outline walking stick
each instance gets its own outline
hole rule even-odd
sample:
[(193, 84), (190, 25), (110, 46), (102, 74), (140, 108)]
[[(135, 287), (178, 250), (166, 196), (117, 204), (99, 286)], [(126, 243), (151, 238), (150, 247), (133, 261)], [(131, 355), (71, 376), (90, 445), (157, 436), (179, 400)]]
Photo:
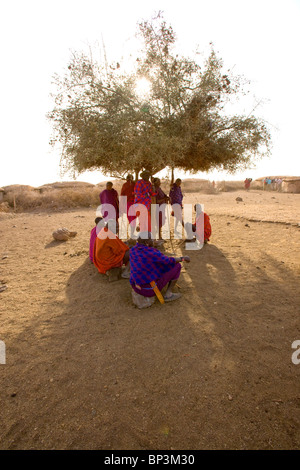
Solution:
[[(171, 230), (170, 232), (170, 240), (173, 253), (174, 255), (175, 253), (174, 248), (171, 235)], [(170, 225), (170, 216), (169, 205), (169, 201), (167, 205), (168, 211), (168, 219)]]

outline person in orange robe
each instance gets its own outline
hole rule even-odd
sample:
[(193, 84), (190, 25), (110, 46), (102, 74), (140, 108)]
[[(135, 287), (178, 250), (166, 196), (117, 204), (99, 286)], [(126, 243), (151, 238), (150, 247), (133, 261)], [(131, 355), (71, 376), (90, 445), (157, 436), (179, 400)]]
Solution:
[(118, 238), (116, 234), (109, 229), (107, 224), (98, 234), (94, 244), (93, 261), (99, 272), (105, 274), (111, 269), (117, 267), (121, 268), (124, 264), (126, 267), (122, 274), (122, 277), (129, 277), (130, 264), (129, 263), (129, 247), (123, 241)]

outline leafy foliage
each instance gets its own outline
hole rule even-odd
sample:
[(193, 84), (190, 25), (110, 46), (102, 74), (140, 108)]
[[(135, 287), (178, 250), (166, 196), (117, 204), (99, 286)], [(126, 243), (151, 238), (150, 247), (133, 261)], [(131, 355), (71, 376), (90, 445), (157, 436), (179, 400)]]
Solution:
[[(230, 172), (246, 167), (255, 158), (269, 152), (270, 135), (264, 122), (252, 116), (227, 115), (226, 107), (232, 98), (242, 94), (242, 79), (223, 72), (223, 64), (212, 48), (203, 70), (195, 61), (173, 53), (176, 40), (172, 27), (167, 27), (160, 14), (156, 19), (139, 23), (139, 32), (144, 44), (143, 54), (136, 59), (136, 69), (130, 73), (121, 73), (120, 63), (108, 68), (95, 63), (84, 54), (74, 53), (64, 77), (55, 76), (56, 93), (54, 109), (48, 115), (54, 126), (54, 142), (59, 141), (62, 145), (62, 164), (66, 170), (72, 169), (80, 173), (88, 169), (99, 169), (107, 175), (122, 176), (128, 171), (137, 173), (142, 169), (147, 169), (154, 174), (166, 167), (179, 168), (193, 172), (210, 170), (214, 168), (225, 169)], [(146, 96), (138, 95), (136, 86), (138, 79), (144, 77), (151, 83), (151, 92)]]

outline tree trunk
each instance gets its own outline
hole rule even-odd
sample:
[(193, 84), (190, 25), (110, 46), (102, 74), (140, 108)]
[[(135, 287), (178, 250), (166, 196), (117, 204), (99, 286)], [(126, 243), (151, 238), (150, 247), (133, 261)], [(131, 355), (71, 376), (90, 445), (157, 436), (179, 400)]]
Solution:
[(173, 185), (174, 181), (174, 167), (172, 167), (171, 170), (171, 185)]

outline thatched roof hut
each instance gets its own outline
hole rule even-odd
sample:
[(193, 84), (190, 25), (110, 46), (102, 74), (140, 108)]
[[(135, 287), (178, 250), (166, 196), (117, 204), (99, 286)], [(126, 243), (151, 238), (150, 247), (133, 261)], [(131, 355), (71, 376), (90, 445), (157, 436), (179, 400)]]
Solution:
[(3, 188), (5, 193), (12, 192), (10, 191), (16, 192), (29, 191), (34, 190), (34, 187), (33, 187), (29, 185), (13, 184), (15, 185), (4, 186)]
[(96, 186), (90, 183), (84, 182), (70, 181), (72, 182), (57, 182), (53, 183), (45, 184), (36, 188), (35, 189), (35, 190), (41, 192), (39, 193), (44, 193), (44, 192), (53, 190), (58, 189), (72, 189), (79, 190), (89, 188), (94, 188), (92, 187)]

